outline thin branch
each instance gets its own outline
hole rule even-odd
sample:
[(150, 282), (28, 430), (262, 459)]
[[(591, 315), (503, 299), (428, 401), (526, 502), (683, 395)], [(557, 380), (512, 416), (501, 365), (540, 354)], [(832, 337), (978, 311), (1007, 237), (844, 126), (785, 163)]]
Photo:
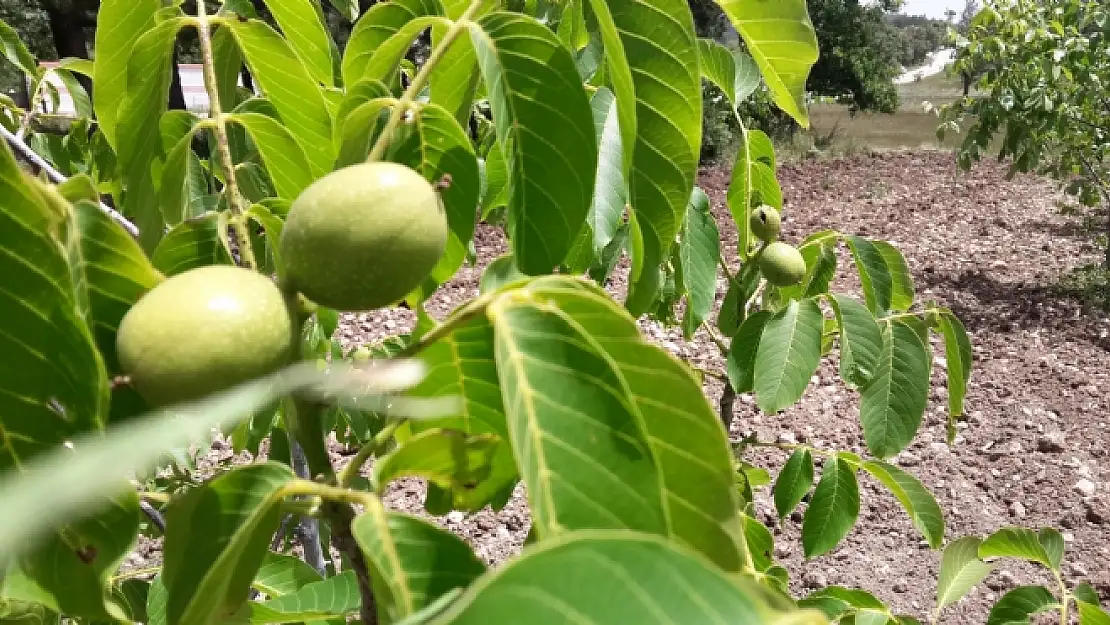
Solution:
[(229, 206), (233, 216), (232, 222), (238, 246), (239, 257), (242, 265), (252, 270), (257, 266), (248, 230), (244, 221), (240, 195), (235, 173), (234, 162), (230, 150), (225, 116), (222, 111), (215, 72), (215, 64), (208, 18), (206, 14), (205, 0), (197, 0), (197, 30), (202, 55), (204, 79), (209, 101), (209, 117), (214, 120), (218, 155), (226, 176), (225, 189)]
[[(66, 181), (67, 177), (61, 173), (35, 152), (25, 143), (0, 124), (0, 134), (10, 146), (33, 165), (43, 171), (54, 184), (60, 184)], [(100, 209), (125, 229), (132, 237), (137, 239), (139, 235), (139, 229), (120, 213), (103, 203), (99, 203)]]
[(392, 439), (398, 428), (408, 421), (401, 419), (388, 423), (370, 442), (363, 445), (353, 459), (341, 472), (338, 479), (339, 487), (349, 487), (358, 475), (363, 464), (373, 455), (377, 454), (390, 439)]
[(428, 58), (391, 112), (390, 116), (381, 134), (376, 141), (366, 161), (371, 162), (381, 159), (392, 140), (392, 136), (400, 125), (406, 112), (415, 101), (421, 91), (430, 79), (431, 73), (446, 54), (451, 45), (457, 40), (482, 5), (484, 0), (471, 0), (470, 4), (458, 20), (452, 23), (442, 39), (432, 51)]
[(166, 523), (163, 515), (148, 502), (144, 499), (140, 499), (140, 507), (142, 511), (159, 531), (160, 533), (164, 534), (166, 530)]

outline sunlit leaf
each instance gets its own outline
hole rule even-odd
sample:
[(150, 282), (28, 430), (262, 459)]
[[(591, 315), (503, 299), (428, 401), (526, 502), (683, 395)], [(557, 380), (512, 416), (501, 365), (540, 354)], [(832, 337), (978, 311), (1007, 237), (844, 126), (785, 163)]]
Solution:
[(219, 213), (211, 212), (198, 218), (186, 221), (169, 231), (154, 251), (151, 258), (154, 267), (167, 276), (173, 276), (197, 267), (216, 264), (232, 264), (231, 252), (224, 243), (225, 237), (221, 237), (221, 227), (226, 227), (226, 221)]
[(266, 4), (289, 44), (306, 68), (313, 79), (327, 86), (334, 85), (332, 41), (322, 14), (315, 5), (314, 0), (265, 0)]
[(95, 51), (94, 80), (96, 87), (93, 94), (94, 106), (100, 131), (114, 149), (119, 150), (117, 122), (120, 105), (128, 90), (129, 63), (132, 57), (132, 48), (141, 35), (153, 28), (155, 14), (162, 6), (161, 0), (101, 0), (97, 14), (97, 26), (94, 47)]
[(719, 230), (711, 210), (709, 197), (699, 188), (695, 186), (682, 230), (679, 251), (683, 281), (687, 301), (683, 323), (684, 333), (688, 340), (709, 316), (714, 305), (717, 287), (717, 271), (721, 258), (721, 243)]
[(575, 532), (557, 540), (542, 543), (526, 554), (483, 576), (433, 622), (437, 625), (472, 625), (513, 622), (525, 614), (533, 625), (556, 625), (573, 620), (584, 623), (635, 623), (643, 625), (669, 625), (675, 623), (768, 623), (774, 621), (752, 582), (727, 576), (701, 560), (660, 539), (639, 534), (608, 532)]
[(791, 514), (800, 503), (813, 485), (814, 471), (812, 456), (808, 449), (798, 449), (792, 455), (781, 471), (774, 487), (774, 503), (780, 519), (784, 519)]
[(187, 493), (172, 503), (167, 514), (162, 578), (167, 590), (167, 620), (170, 625), (201, 625), (211, 622), (217, 615), (234, 613), (247, 601), (251, 583), (267, 552), (269, 543), (280, 522), (281, 514), (278, 506), (283, 486), (296, 477), (290, 467), (274, 462), (267, 462), (234, 469)]
[(978, 552), (981, 540), (974, 536), (961, 538), (951, 543), (945, 548), (941, 562), (937, 592), (936, 608), (937, 612), (958, 601), (990, 574), (994, 566), (979, 559)]
[(743, 39), (759, 68), (776, 104), (805, 128), (809, 126), (805, 95), (806, 82), (813, 65), (817, 62), (819, 53), (817, 38), (804, 0), (717, 0)]
[(849, 384), (859, 387), (867, 386), (878, 372), (880, 359), (884, 344), (882, 331), (866, 307), (855, 299), (845, 295), (835, 294), (829, 300), (834, 311), (839, 328), (840, 348), (840, 376)]
[(858, 482), (853, 468), (840, 458), (829, 458), (823, 467), (821, 478), (815, 490), (803, 519), (802, 538), (806, 558), (813, 558), (824, 554), (834, 549), (851, 530), (858, 519), (860, 502)]
[(406, 514), (387, 510), (375, 499), (368, 499), (364, 512), (353, 521), (352, 531), (370, 566), (380, 615), (386, 615), (385, 622), (395, 622), (422, 609), (454, 589), (466, 587), (485, 572), (486, 568), (462, 539), (428, 522)]
[(531, 275), (551, 273), (566, 257), (584, 222), (590, 206), (598, 158), (591, 108), (570, 55), (550, 30), (534, 20), (520, 14), (497, 12), (485, 16), (469, 29), (490, 96), (490, 104), (511, 177), (510, 230), (512, 248), (521, 272)]
[(321, 88), (308, 72), (289, 44), (275, 31), (262, 21), (252, 20), (230, 20), (228, 24), (238, 43), (254, 79), (278, 111), (287, 130), (294, 136), (306, 154), (313, 177), (319, 177), (331, 170), (335, 159), (335, 151), (332, 139), (332, 118)]
[(860, 414), (866, 443), (871, 453), (881, 459), (891, 458), (911, 443), (920, 428), (927, 404), (932, 360), (929, 349), (913, 329), (899, 320), (882, 325), (882, 347), (872, 380), (862, 389)]
[(1006, 557), (1017, 558), (1037, 563), (1049, 568), (1054, 568), (1053, 561), (1048, 552), (1042, 544), (1037, 532), (1029, 529), (1017, 527), (1007, 527), (997, 531), (982, 542), (979, 547), (978, 557), (985, 560), (993, 558)]
[(898, 500), (909, 515), (914, 525), (924, 536), (932, 548), (937, 549), (943, 544), (945, 524), (943, 513), (932, 494), (915, 477), (888, 463), (871, 461), (863, 463), (863, 468), (883, 484)]
[(268, 116), (258, 113), (243, 112), (230, 115), (226, 118), (229, 122), (241, 124), (247, 131), (255, 143), (277, 192), (278, 197), (292, 201), (314, 180), (311, 168), (304, 151), (290, 132), (278, 121)]
[(791, 301), (787, 306), (767, 322), (761, 337), (755, 363), (754, 388), (760, 410), (769, 413), (776, 413), (792, 405), (799, 400), (816, 372), (820, 361), (823, 314), (814, 300)]
[(699, 58), (702, 76), (720, 88), (734, 109), (748, 98), (759, 86), (761, 80), (758, 67), (749, 55), (740, 50), (732, 50), (715, 40), (702, 38), (698, 40)]
[(1032, 622), (1031, 616), (1057, 608), (1059, 605), (1054, 595), (1047, 589), (1042, 586), (1021, 586), (1008, 592), (992, 607), (987, 619), (987, 625), (1027, 625)]
[(105, 367), (97, 352), (93, 336), (81, 317), (86, 299), (77, 291), (84, 276), (70, 268), (66, 246), (71, 242), (58, 239), (64, 227), (74, 227), (67, 203), (55, 194), (58, 203), (49, 203), (22, 170), (6, 145), (0, 149), (0, 251), (0, 275), (4, 275), (0, 296), (0, 352), (0, 413), (0, 472), (25, 467), (30, 458), (55, 446), (75, 434), (101, 427), (105, 418), (103, 410), (107, 396)]
[(769, 311), (759, 311), (745, 319), (731, 342), (727, 363), (727, 374), (734, 390), (738, 393), (749, 393), (753, 391), (759, 345), (765, 328), (773, 316)]

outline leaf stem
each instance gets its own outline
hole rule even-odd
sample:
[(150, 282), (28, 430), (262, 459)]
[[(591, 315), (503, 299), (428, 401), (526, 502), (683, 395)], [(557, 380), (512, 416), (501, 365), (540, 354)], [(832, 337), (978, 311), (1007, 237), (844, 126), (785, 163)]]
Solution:
[(727, 358), (730, 350), (729, 346), (716, 330), (706, 320), (701, 324), (711, 339), (716, 345), (722, 355)]
[(209, 102), (209, 117), (214, 120), (218, 155), (226, 176), (225, 187), (228, 204), (233, 217), (232, 223), (236, 238), (241, 266), (251, 269), (256, 269), (256, 261), (247, 226), (244, 220), (240, 194), (235, 172), (234, 162), (230, 150), (225, 116), (221, 107), (215, 70), (215, 64), (208, 19), (205, 6), (205, 0), (197, 0), (197, 14), (196, 27), (201, 48), (204, 80)]
[(349, 488), (354, 480), (358, 475), (363, 464), (373, 455), (377, 453), (392, 439), (396, 432), (408, 420), (398, 419), (389, 423), (369, 442), (363, 445), (353, 459), (339, 474), (338, 483), (340, 488)]
[(409, 358), (419, 353), (434, 343), (450, 334), (469, 321), (484, 314), (491, 300), (491, 296), (484, 296), (471, 301), (458, 310), (448, 319), (421, 337), (419, 341), (411, 344), (399, 353), (395, 358)]
[(429, 80), (434, 69), (446, 54), (450, 47), (459, 37), (482, 5), (483, 0), (472, 0), (460, 18), (452, 23), (442, 39), (431, 52), (428, 58), (395, 105), (385, 126), (368, 155), (367, 162), (373, 162), (381, 159), (392, 140), (393, 135), (400, 125), (407, 111)]

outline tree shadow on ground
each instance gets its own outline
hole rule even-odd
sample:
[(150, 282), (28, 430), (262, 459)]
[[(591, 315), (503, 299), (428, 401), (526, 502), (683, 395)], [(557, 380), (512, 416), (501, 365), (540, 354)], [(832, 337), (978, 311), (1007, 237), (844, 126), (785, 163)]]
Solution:
[(1099, 320), (1105, 313), (1086, 305), (1079, 294), (1058, 284), (1030, 284), (1001, 282), (989, 275), (976, 271), (965, 271), (957, 276), (938, 274), (927, 275), (920, 279), (923, 284), (937, 291), (949, 293), (949, 306), (971, 331), (1007, 334), (1023, 330), (1047, 330), (1060, 338), (1089, 344), (1110, 352), (1110, 336), (1104, 336)]

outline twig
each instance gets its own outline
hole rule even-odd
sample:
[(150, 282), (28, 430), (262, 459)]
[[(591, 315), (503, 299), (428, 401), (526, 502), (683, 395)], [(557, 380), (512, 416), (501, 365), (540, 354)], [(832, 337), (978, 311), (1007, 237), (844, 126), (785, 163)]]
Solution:
[[(62, 174), (21, 140), (0, 124), (0, 134), (11, 147), (19, 152), (21, 156), (46, 173), (49, 179), (55, 184), (60, 184), (66, 181), (67, 177)], [(99, 208), (125, 229), (134, 239), (139, 237), (139, 229), (119, 212), (101, 202)]]
[(204, 79), (209, 101), (209, 117), (214, 120), (218, 155), (226, 176), (225, 187), (228, 203), (233, 216), (232, 223), (235, 234), (240, 259), (243, 266), (253, 269), (257, 266), (248, 230), (243, 220), (243, 210), (235, 173), (234, 163), (230, 150), (225, 116), (221, 109), (209, 23), (206, 13), (205, 0), (197, 0), (197, 31), (202, 55)]
[(166, 524), (163, 515), (148, 502), (144, 499), (140, 499), (140, 508), (154, 526), (158, 529), (160, 533), (164, 534), (166, 530)]
[[(326, 565), (322, 546), (318, 519), (311, 517), (303, 517), (300, 522), (294, 529), (295, 534), (300, 538), (304, 552), (304, 561), (322, 576), (326, 575)], [(303, 449), (296, 439), (290, 435), (289, 439), (291, 460), (295, 474), (301, 479), (311, 479), (309, 466)]]
[(362, 465), (373, 455), (377, 454), (394, 435), (399, 428), (407, 421), (403, 419), (399, 419), (388, 424), (369, 442), (363, 445), (353, 459), (339, 474), (338, 483), (340, 487), (349, 487), (358, 475)]
[(727, 433), (730, 429), (734, 415), (734, 407), (737, 396), (737, 394), (731, 383), (726, 381), (723, 393), (719, 402), (719, 411), (721, 420)]
[(392, 140), (392, 136), (400, 125), (404, 116), (428, 81), (434, 68), (442, 59), (450, 47), (458, 38), (482, 5), (483, 0), (471, 0), (470, 4), (458, 20), (451, 24), (443, 38), (432, 51), (424, 64), (395, 106), (381, 134), (376, 141), (366, 161), (371, 162), (381, 159)]

